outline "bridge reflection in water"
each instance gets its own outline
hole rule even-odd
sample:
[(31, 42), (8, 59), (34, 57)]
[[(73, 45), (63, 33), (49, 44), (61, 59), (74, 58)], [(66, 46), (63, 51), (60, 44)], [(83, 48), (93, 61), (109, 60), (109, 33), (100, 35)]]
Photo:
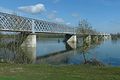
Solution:
[[(86, 42), (88, 43), (84, 42), (83, 44), (79, 43), (81, 44), (77, 43), (78, 44), (74, 43), (64, 43), (65, 47), (66, 48), (60, 51), (50, 53), (46, 55), (41, 55), (42, 56), (37, 55), (36, 47), (26, 47), (16, 46), (15, 48), (13, 44), (13, 48), (11, 45), (11, 47), (2, 45), (0, 49), (1, 49), (0, 57), (0, 61), (2, 62), (11, 63), (20, 63), (24, 64), (28, 63), (26, 64), (35, 63), (39, 64), (41, 63), (56, 64), (71, 64), (70, 59), (71, 57), (75, 57), (73, 56), (78, 54), (78, 53), (82, 55), (83, 55), (83, 59), (81, 63), (90, 63), (90, 61), (85, 58), (87, 57), (85, 57), (87, 52), (92, 48), (94, 48), (99, 45), (100, 45), (102, 41), (99, 40), (99, 43), (97, 40), (96, 44), (94, 41), (94, 44), (90, 44), (93, 42)], [(2, 48), (3, 46), (4, 48), (4, 49)], [(62, 43), (64, 42), (59, 42)], [(41, 51), (40, 55), (41, 53), (42, 53)]]

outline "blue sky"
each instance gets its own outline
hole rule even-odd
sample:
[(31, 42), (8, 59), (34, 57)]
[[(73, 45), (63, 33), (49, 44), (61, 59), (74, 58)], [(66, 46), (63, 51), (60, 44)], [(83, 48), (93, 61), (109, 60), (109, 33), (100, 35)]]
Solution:
[[(119, 11), (120, 5), (120, 0), (1, 0), (0, 3), (0, 7), (6, 8), (8, 9), (20, 11), (26, 13), (27, 16), (31, 16), (35, 18), (49, 21), (53, 22), (57, 22), (69, 25), (76, 26), (77, 26), (80, 19), (87, 19), (88, 21), (93, 27), (95, 29), (98, 31), (106, 32), (111, 33), (120, 32), (120, 9)], [(30, 8), (35, 8), (32, 10), (30, 10)], [(36, 8), (34, 7), (39, 6)]]

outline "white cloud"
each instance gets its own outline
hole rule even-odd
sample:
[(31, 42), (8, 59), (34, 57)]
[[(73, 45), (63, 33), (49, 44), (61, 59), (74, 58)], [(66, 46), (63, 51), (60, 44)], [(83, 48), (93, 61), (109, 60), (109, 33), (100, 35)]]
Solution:
[(48, 15), (49, 20), (50, 19), (54, 19), (55, 18), (55, 14), (52, 14), (52, 13)]
[(60, 23), (68, 25), (70, 25), (72, 23), (66, 22), (65, 21), (63, 18), (57, 17), (57, 11), (53, 10), (52, 12), (47, 15), (48, 19), (54, 22)]
[(64, 23), (65, 21), (61, 18), (55, 18), (54, 20), (59, 23)]
[(77, 18), (81, 16), (77, 13), (72, 13), (72, 16)]
[(45, 12), (45, 8), (44, 4), (39, 3), (39, 4), (27, 6), (18, 7), (18, 9), (24, 12), (30, 13), (34, 14), (43, 12), (44, 10)]
[(58, 23), (60, 23), (69, 25), (71, 23), (66, 23), (64, 19), (60, 17), (57, 16), (57, 13), (59, 13), (55, 10), (52, 11), (47, 14), (47, 18), (51, 21)]
[(47, 14), (48, 19), (54, 22), (60, 23), (64, 23), (65, 22), (63, 18), (57, 17), (57, 11), (55, 10), (51, 11), (53, 12), (49, 12), (49, 14)]
[(58, 12), (54, 10), (46, 16), (50, 19), (55, 19), (56, 17), (56, 13)]
[(61, 0), (53, 0), (53, 3), (57, 3)]
[(96, 1), (105, 6), (109, 6), (116, 5), (120, 5), (119, 2), (119, 0), (96, 0)]
[(57, 13), (57, 11), (55, 10), (53, 10), (53, 13)]
[(67, 21), (66, 25), (70, 25), (72, 23), (68, 22)]

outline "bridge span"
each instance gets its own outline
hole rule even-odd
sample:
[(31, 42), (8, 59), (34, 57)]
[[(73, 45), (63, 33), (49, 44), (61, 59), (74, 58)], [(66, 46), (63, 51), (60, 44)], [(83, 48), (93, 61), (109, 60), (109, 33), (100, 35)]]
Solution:
[[(0, 31), (4, 31), (17, 32), (22, 32), (20, 33), (24, 35), (25, 33), (26, 38), (22, 43), (21, 46), (25, 46), (27, 45), (29, 47), (36, 47), (36, 33), (50, 33), (65, 34), (65, 41), (68, 42), (77, 42), (77, 39), (75, 29), (72, 27), (67, 26), (67, 25), (55, 23), (45, 21), (36, 19), (29, 18), (20, 16), (13, 14), (6, 13), (2, 12), (0, 12)], [(93, 35), (95, 36), (96, 35), (102, 36), (100, 35), (102, 34), (87, 34), (88, 36), (89, 37)], [(26, 35), (26, 33), (27, 33), (29, 34)]]

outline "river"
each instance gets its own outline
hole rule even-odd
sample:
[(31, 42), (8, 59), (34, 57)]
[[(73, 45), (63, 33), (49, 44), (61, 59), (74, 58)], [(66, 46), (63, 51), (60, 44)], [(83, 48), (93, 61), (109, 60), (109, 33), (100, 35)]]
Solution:
[[(110, 66), (120, 66), (120, 40), (110, 40), (112, 39), (104, 40), (100, 41), (96, 43), (89, 43), (87, 46), (83, 44), (80, 44), (80, 41), (77, 45), (76, 49), (71, 48), (68, 44), (63, 42), (63, 38), (39, 38), (41, 39), (37, 39), (37, 47), (35, 48), (20, 48), (16, 49), (14, 46), (14, 48), (10, 48), (4, 47), (1, 45), (0, 52), (0, 62), (3, 63), (13, 63), (30, 64), (50, 64), (54, 65), (69, 64), (67, 65), (71, 64), (75, 65), (76, 64), (94, 64)], [(2, 41), (1, 42), (2, 44)]]

